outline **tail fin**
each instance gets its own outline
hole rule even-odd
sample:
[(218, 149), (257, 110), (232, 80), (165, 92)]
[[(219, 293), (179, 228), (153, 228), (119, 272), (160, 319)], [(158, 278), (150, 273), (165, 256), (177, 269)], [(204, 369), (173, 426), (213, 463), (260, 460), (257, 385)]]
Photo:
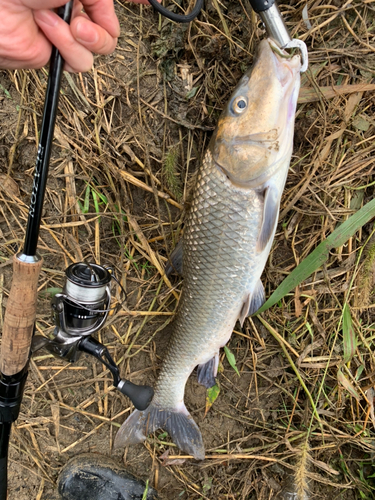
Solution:
[(139, 443), (145, 440), (148, 434), (158, 429), (165, 429), (171, 437), (173, 442), (183, 451), (192, 455), (198, 460), (203, 460), (205, 456), (205, 451), (201, 433), (197, 425), (185, 407), (182, 411), (163, 409), (152, 402), (151, 405), (144, 411), (135, 410), (122, 425), (115, 438), (114, 447), (118, 448), (133, 444)]

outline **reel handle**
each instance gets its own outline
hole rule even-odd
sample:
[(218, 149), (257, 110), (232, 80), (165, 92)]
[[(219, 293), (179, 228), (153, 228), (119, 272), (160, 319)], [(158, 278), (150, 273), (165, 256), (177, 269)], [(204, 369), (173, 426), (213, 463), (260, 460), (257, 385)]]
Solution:
[(133, 383), (127, 380), (121, 379), (117, 387), (120, 392), (128, 397), (132, 402), (136, 409), (140, 411), (144, 411), (148, 407), (152, 400), (154, 393), (154, 391), (152, 387), (144, 385), (140, 386)]
[(102, 344), (92, 337), (89, 336), (82, 339), (79, 343), (79, 350), (91, 355), (100, 361), (111, 371), (114, 381), (114, 386), (123, 394), (130, 398), (136, 409), (142, 411), (146, 409), (150, 404), (154, 394), (153, 388), (149, 386), (139, 386), (127, 380), (120, 378), (118, 366), (110, 355), (108, 349)]

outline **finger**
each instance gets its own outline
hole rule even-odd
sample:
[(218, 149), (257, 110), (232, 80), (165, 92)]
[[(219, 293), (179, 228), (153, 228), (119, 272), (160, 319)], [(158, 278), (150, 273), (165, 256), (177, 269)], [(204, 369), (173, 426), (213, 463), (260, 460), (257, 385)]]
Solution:
[(18, 66), (18, 68), (39, 69), (45, 66), (49, 61), (51, 56), (52, 46), (50, 42), (46, 38), (40, 30), (38, 35), (33, 45), (30, 49), (26, 51), (25, 56), (26, 60), (25, 65)]
[(5, 69), (11, 70), (24, 69), (39, 69), (45, 66), (48, 62), (50, 58), (50, 53), (44, 57), (40, 56), (38, 59), (29, 60), (31, 59), (11, 59), (3, 57), (0, 57), (0, 68)]
[(93, 22), (97, 24), (106, 30), (113, 38), (117, 38), (120, 34), (120, 25), (114, 10), (114, 4), (113, 0), (81, 0), (85, 11)]
[(72, 14), (72, 19), (82, 14), (83, 10), (83, 6), (81, 2), (79, 1), (75, 1), (74, 4)]
[[(131, 0), (132, 3), (143, 4), (149, 5), (149, 4), (148, 0)], [(158, 0), (159, 3), (161, 3), (161, 0)]]
[(75, 73), (75, 71), (69, 64), (65, 63), (64, 64), (64, 71), (66, 71), (70, 73)]
[(45, 37), (42, 32), (39, 32), (32, 42), (27, 45), (23, 51), (16, 54), (9, 52), (6, 56), (0, 57), (0, 68), (4, 68), (13, 70), (16, 69), (39, 69), (46, 65), (50, 59), (52, 46)]
[(66, 4), (68, 0), (21, 0), (21, 2), (24, 6), (29, 8), (33, 10), (39, 10), (52, 9), (60, 7)]
[[(74, 12), (76, 12), (76, 3), (82, 3), (85, 11), (94, 22), (105, 29), (112, 37), (117, 38), (120, 33), (120, 29), (119, 22), (115, 13), (113, 0), (84, 0), (81, 2), (75, 2), (74, 8)], [(33, 10), (43, 10), (56, 8), (66, 4), (68, 0), (21, 0), (23, 5)]]
[(80, 2), (76, 5), (75, 3), (75, 7), (76, 7), (78, 7), (73, 9), (71, 20), (70, 24), (72, 24), (73, 19), (74, 19), (77, 17), (83, 17), (86, 19), (90, 19), (88, 15), (84, 12), (83, 11), (83, 7), (81, 3)]
[(75, 40), (68, 24), (64, 22), (61, 18), (51, 11), (47, 10), (34, 11), (34, 17), (35, 21), (46, 37), (60, 52), (63, 58), (66, 62), (74, 71), (83, 72), (90, 70), (93, 63), (93, 55), (87, 48)]
[(100, 54), (108, 54), (114, 51), (117, 42), (117, 38), (113, 38), (105, 29), (95, 24), (84, 16), (80, 15), (73, 20), (70, 28), (73, 35), (76, 40), (92, 52)]

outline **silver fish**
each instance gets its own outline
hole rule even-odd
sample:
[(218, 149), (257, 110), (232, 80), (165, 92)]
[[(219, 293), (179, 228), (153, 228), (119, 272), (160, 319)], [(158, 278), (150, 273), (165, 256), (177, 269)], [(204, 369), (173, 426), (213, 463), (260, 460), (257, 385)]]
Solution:
[(199, 171), (191, 209), (186, 223), (183, 240), (183, 290), (174, 322), (171, 340), (156, 384), (154, 397), (150, 406), (143, 412), (136, 410), (129, 416), (116, 435), (115, 448), (140, 442), (146, 439), (147, 434), (160, 428), (165, 429), (179, 448), (201, 460), (205, 455), (203, 440), (199, 429), (184, 405), (184, 391), (187, 378), (198, 364), (198, 381), (207, 387), (214, 386), (218, 367), (219, 349), (227, 343), (237, 320), (242, 323), (248, 315), (252, 314), (264, 303), (264, 290), (260, 278), (270, 251), (277, 224), (280, 201), (287, 175), (292, 151), (295, 112), (300, 82), (301, 61), (298, 55), (290, 57), (275, 47), (272, 41), (265, 40), (260, 43), (257, 59), (251, 70), (243, 76), (221, 116)]

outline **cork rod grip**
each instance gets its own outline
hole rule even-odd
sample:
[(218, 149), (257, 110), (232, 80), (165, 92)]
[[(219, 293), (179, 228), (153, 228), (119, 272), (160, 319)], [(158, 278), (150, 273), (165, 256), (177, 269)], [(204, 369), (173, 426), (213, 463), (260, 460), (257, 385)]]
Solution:
[(20, 260), (18, 256), (14, 256), (13, 261), (13, 279), (5, 313), (2, 337), (2, 342), (0, 360), (0, 370), (5, 375), (10, 376), (20, 372), (26, 365), (28, 360), (31, 344), (36, 314), (37, 292), (38, 279), (42, 264), (42, 259), (31, 263)]

